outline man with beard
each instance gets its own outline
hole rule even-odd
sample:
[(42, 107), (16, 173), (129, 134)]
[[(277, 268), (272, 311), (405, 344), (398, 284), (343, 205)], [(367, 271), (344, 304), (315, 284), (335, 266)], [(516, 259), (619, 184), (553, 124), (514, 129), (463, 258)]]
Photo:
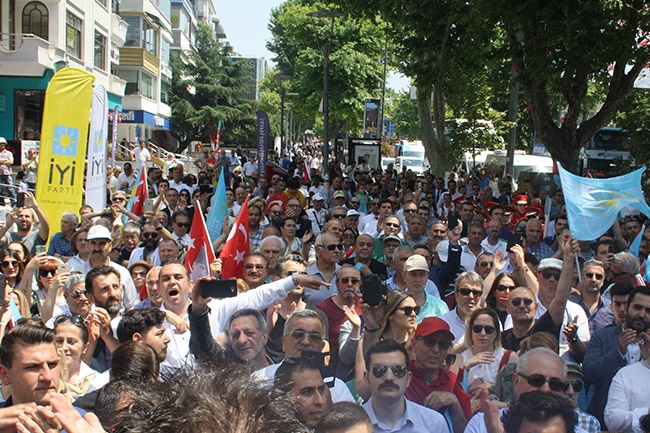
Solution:
[(308, 266), (306, 270), (308, 274), (318, 276), (324, 281), (330, 283), (330, 287), (324, 286), (319, 290), (305, 289), (304, 300), (310, 305), (314, 306), (337, 293), (336, 284), (336, 273), (340, 267), (338, 263), (342, 257), (342, 246), (338, 237), (334, 233), (325, 232), (318, 236), (315, 241), (316, 263)]
[(105, 372), (110, 366), (111, 353), (121, 344), (114, 336), (114, 330), (119, 320), (119, 315), (122, 308), (122, 288), (120, 282), (120, 273), (112, 266), (101, 265), (91, 269), (87, 274), (85, 284), (86, 295), (90, 303), (95, 305), (95, 309), (88, 314), (87, 319), (90, 329), (95, 329), (99, 331), (99, 339), (89, 342), (87, 353), (92, 353), (92, 361), (90, 365), (93, 369), (99, 372)]
[[(32, 256), (36, 254), (35, 245), (46, 245), (49, 235), (49, 223), (45, 214), (40, 207), (33, 195), (29, 192), (25, 192), (25, 206), (17, 209), (14, 213), (7, 214), (8, 218), (5, 223), (4, 227), (0, 228), (0, 246), (4, 248), (12, 242), (21, 242), (26, 245)], [(35, 219), (37, 215), (40, 222), (38, 230), (33, 230)], [(10, 230), (15, 223), (16, 231)]]
[(289, 361), (286, 361), (279, 367), (274, 380), (274, 386), (283, 392), (287, 392), (295, 398), (295, 408), (302, 422), (311, 428), (315, 427), (327, 408), (332, 405), (332, 399), (329, 388), (325, 383), (319, 370), (310, 360), (299, 358), (293, 358)]
[(371, 273), (379, 275), (382, 281), (388, 279), (386, 265), (372, 258), (373, 253), (375, 246), (375, 240), (372, 236), (365, 234), (361, 234), (356, 238), (355, 245), (355, 257), (344, 260), (340, 262), (341, 265), (345, 264), (349, 264), (354, 266), (361, 271), (361, 267), (366, 266), (370, 269)]
[(362, 314), (360, 307), (360, 298), (357, 294), (360, 287), (360, 272), (353, 265), (345, 264), (336, 272), (336, 281), (337, 293), (333, 296), (319, 303), (316, 307), (320, 310), (327, 316), (329, 328), (328, 330), (329, 334), (330, 350), (332, 359), (330, 362), (333, 364), (338, 361), (339, 345), (339, 337), (341, 325), (348, 320), (348, 316), (351, 310), (355, 311), (357, 315), (361, 316)]
[(158, 267), (161, 263), (158, 249), (158, 245), (160, 238), (159, 233), (162, 228), (159, 224), (160, 230), (152, 223), (147, 222), (143, 225), (140, 237), (143, 245), (134, 249), (131, 254), (128, 265), (129, 267), (134, 263), (140, 260), (149, 262)]
[(143, 309), (131, 310), (124, 313), (117, 328), (117, 335), (120, 343), (122, 344), (132, 340), (142, 342), (153, 348), (156, 353), (159, 362), (163, 362), (167, 354), (167, 347), (170, 340), (169, 336), (165, 332), (164, 323), (166, 319), (166, 314), (157, 307)]
[(610, 386), (614, 376), (622, 367), (636, 363), (641, 360), (641, 351), (640, 342), (650, 326), (650, 287), (646, 286), (632, 288), (627, 300), (627, 311), (625, 322), (621, 325), (606, 327), (595, 332), (588, 344), (583, 364), (584, 382), (589, 385), (594, 383), (594, 394), (588, 406), (587, 411), (598, 419), (603, 429), (607, 428), (605, 424), (604, 412)]
[(582, 307), (588, 319), (590, 333), (603, 328), (614, 324), (614, 315), (610, 307), (611, 301), (601, 295), (601, 291), (605, 278), (605, 272), (603, 264), (595, 260), (590, 260), (583, 263), (581, 274), (581, 282), (577, 285), (580, 295), (573, 296), (569, 299)]
[(112, 240), (110, 231), (105, 226), (97, 225), (90, 228), (87, 238), (89, 244), (90, 252), (89, 260), (78, 266), (71, 266), (70, 270), (87, 274), (94, 268), (102, 266), (108, 266), (116, 270), (121, 284), (121, 288), (120, 301), (124, 300), (124, 306), (129, 309), (136, 305), (139, 301), (139, 297), (131, 276), (128, 270), (122, 266), (110, 260), (109, 255), (112, 249)]
[(446, 432), (448, 428), (445, 419), (440, 413), (407, 400), (404, 396), (405, 392), (411, 381), (412, 373), (408, 371), (409, 357), (405, 348), (394, 340), (387, 339), (371, 346), (365, 354), (366, 371), (364, 373), (364, 380), (369, 386), (371, 393), (371, 397), (363, 406), (370, 417), (376, 431), (406, 432), (419, 431)]

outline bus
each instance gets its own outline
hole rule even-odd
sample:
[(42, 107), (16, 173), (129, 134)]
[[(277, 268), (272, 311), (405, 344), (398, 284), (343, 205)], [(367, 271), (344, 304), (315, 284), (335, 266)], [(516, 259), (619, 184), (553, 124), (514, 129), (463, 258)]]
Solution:
[(588, 176), (601, 178), (612, 177), (620, 174), (618, 164), (619, 160), (632, 161), (631, 145), (628, 139), (630, 133), (620, 128), (606, 127), (599, 131), (585, 143), (580, 160), (580, 173), (584, 176)]

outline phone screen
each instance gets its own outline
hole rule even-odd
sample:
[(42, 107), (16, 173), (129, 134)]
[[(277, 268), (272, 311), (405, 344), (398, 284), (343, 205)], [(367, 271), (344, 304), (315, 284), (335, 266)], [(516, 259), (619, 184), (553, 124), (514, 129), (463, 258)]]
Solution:
[(237, 285), (235, 279), (220, 280), (216, 280), (200, 280), (201, 288), (201, 295), (204, 299), (210, 297), (218, 299), (222, 298), (235, 297), (237, 294)]

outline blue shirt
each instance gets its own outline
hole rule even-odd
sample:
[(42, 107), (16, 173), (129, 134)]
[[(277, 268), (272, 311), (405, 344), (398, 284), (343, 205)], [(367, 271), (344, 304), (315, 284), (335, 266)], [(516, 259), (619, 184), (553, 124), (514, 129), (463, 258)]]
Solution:
[(541, 260), (552, 256), (554, 253), (550, 246), (540, 241), (534, 249), (527, 242), (526, 250), (525, 252), (529, 253), (536, 257), (540, 262)]
[(72, 250), (70, 242), (68, 239), (66, 239), (62, 232), (58, 232), (51, 236), (49, 247), (47, 253), (51, 256), (55, 254), (65, 257), (71, 257), (75, 255), (75, 254)]
[(444, 433), (451, 432), (443, 416), (438, 412), (405, 399), (405, 411), (401, 418), (391, 427), (384, 424), (379, 421), (372, 406), (372, 397), (363, 406), (372, 421), (373, 427), (375, 433), (387, 432), (416, 433)]

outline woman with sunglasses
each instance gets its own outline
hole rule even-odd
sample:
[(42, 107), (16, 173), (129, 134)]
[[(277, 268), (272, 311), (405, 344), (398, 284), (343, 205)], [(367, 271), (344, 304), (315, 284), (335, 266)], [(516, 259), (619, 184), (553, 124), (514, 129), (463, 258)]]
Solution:
[[(37, 253), (29, 262), (24, 270), (20, 285), (20, 289), (27, 298), (33, 315), (39, 315), (48, 290), (49, 290), (54, 280), (57, 270), (58, 265), (63, 262), (55, 257), (48, 256), (44, 253)], [(37, 288), (32, 287), (36, 276)]]
[(495, 379), (500, 369), (508, 362), (517, 362), (518, 356), (512, 351), (507, 351), (501, 347), (501, 336), (499, 319), (497, 313), (490, 308), (480, 308), (472, 312), (467, 318), (467, 330), (464, 341), (467, 348), (462, 354), (464, 371), (467, 376), (468, 389), (470, 393), (492, 383)]
[(20, 285), (23, 272), (23, 265), (19, 253), (16, 251), (12, 251), (5, 249), (0, 251), (0, 272), (6, 276), (6, 283), (8, 288), (17, 289)]
[(18, 255), (19, 259), (24, 267), (31, 259), (31, 255), (28, 247), (24, 243), (20, 242), (11, 242), (6, 248), (10, 251), (15, 251)]
[(98, 373), (91, 368), (87, 364), (83, 362), (82, 357), (87, 351), (89, 347), (88, 338), (88, 331), (84, 319), (79, 316), (69, 316), (63, 315), (56, 318), (54, 322), (55, 342), (64, 357), (67, 373), (62, 379), (66, 383), (66, 387), (70, 395), (75, 398), (85, 394), (92, 381)]
[[(376, 330), (379, 340), (392, 339), (405, 346), (410, 357), (414, 356), (411, 349), (411, 340), (417, 326), (416, 316), (420, 311), (420, 307), (418, 307), (414, 298), (409, 294), (400, 290), (395, 290), (388, 293), (386, 303), (378, 327)], [(367, 384), (364, 384), (363, 375), (366, 370), (363, 349), (363, 341), (361, 340), (358, 345), (355, 364), (356, 388), (357, 393), (365, 399), (370, 398), (370, 390)], [(372, 314), (367, 306), (362, 306), (363, 315), (365, 320)], [(366, 332), (369, 332), (369, 325), (366, 321), (365, 328)]]
[(349, 249), (355, 245), (357, 235), (356, 234), (354, 230), (350, 228), (345, 228), (343, 232), (342, 239), (342, 243), (344, 251), (342, 252), (346, 253)]
[(182, 189), (179, 193), (179, 205), (184, 207), (181, 208), (187, 208), (192, 206), (192, 201), (190, 193), (191, 192), (187, 189)]

